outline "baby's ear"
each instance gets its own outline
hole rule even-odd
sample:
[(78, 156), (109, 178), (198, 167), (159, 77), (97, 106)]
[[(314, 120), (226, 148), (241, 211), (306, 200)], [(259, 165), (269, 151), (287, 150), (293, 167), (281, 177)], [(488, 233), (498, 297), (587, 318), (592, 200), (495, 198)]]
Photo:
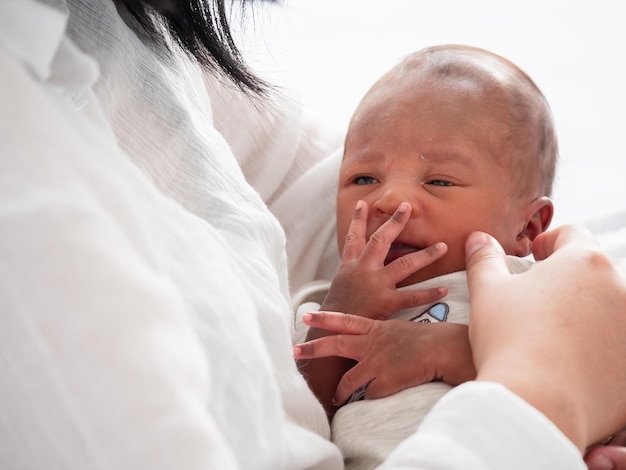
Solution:
[(531, 249), (532, 241), (540, 234), (546, 231), (552, 220), (554, 210), (552, 201), (547, 197), (539, 197), (531, 202), (524, 210), (524, 216), (525, 224), (522, 230), (517, 236), (517, 242), (518, 256), (526, 256), (531, 253)]

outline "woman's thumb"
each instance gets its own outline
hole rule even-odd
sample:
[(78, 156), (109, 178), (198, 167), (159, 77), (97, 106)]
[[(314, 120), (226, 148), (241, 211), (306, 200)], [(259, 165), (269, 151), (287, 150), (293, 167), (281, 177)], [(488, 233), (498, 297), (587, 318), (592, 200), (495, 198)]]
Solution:
[(484, 293), (489, 296), (488, 284), (500, 278), (509, 275), (509, 271), (506, 264), (505, 253), (501, 246), (494, 238), (483, 232), (473, 232), (468, 237), (465, 244), (467, 275), (469, 288), (472, 295)]

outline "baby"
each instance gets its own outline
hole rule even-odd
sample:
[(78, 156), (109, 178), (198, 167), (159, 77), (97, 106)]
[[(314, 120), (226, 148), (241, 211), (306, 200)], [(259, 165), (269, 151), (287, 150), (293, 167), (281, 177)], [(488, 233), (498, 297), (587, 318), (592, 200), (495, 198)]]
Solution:
[[(522, 272), (529, 268), (532, 239), (547, 229), (554, 211), (550, 198), (558, 151), (549, 104), (532, 80), (513, 63), (488, 51), (466, 46), (448, 45), (428, 48), (411, 55), (377, 81), (356, 108), (347, 133), (337, 192), (337, 236), (343, 261), (320, 306), (306, 304), (304, 310), (333, 310), (374, 318), (398, 318), (424, 323), (451, 322), (468, 324), (469, 308), (466, 282), (464, 243), (471, 231), (484, 231), (495, 237), (510, 256), (510, 272)], [(412, 433), (431, 406), (452, 386), (442, 381), (429, 382), (380, 399), (359, 401), (375, 381), (365, 383), (336, 413), (332, 422), (333, 440), (343, 451), (347, 469), (374, 469), (399, 442)], [(334, 409), (327, 391), (333, 390), (349, 364), (327, 361), (339, 358), (300, 361), (300, 368), (332, 417)], [(382, 244), (369, 238), (396, 213), (399, 207), (411, 213), (405, 225), (373, 266), (354, 255), (355, 242)], [(425, 306), (398, 310), (381, 293), (385, 287), (422, 291)], [(404, 273), (402, 257), (418, 257), (423, 249), (438, 250), (437, 259), (414, 272)], [(443, 336), (436, 347), (442, 351), (457, 347), (468, 357), (467, 339), (451, 342)], [(308, 340), (328, 334), (311, 329)], [(357, 282), (361, 279), (376, 279), (374, 283)], [(403, 361), (410, 364), (416, 358), (406, 357)], [(345, 369), (332, 372), (334, 366)]]

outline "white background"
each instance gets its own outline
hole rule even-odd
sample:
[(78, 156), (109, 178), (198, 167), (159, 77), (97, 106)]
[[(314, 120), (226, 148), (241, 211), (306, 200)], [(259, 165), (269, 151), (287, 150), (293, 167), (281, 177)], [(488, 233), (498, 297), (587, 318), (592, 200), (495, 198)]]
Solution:
[(578, 1), (530, 0), (523, 2), (509, 2), (502, 0), (440, 0), (436, 1), (404, 0), (287, 0), (281, 7), (257, 13), (255, 30), (245, 32), (248, 38), (254, 37), (255, 47), (245, 46), (254, 65), (275, 82), (297, 90), (308, 112), (321, 116), (328, 125), (344, 129), (351, 113), (364, 93), (378, 77), (409, 53), (426, 46), (445, 43), (463, 43), (488, 49), (513, 61), (528, 73), (542, 90), (551, 104), (559, 137), (561, 158), (555, 184), (555, 224), (585, 222), (595, 231), (613, 230), (612, 221), (626, 230), (626, 2), (619, 0)]

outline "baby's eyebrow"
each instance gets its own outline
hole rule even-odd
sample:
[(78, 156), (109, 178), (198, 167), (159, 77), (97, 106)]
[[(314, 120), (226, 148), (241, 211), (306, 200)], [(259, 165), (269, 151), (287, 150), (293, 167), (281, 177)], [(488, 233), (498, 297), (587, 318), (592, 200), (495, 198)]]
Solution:
[(352, 154), (345, 156), (342, 160), (340, 168), (340, 174), (344, 175), (347, 173), (359, 172), (369, 170), (376, 167), (385, 161), (385, 157), (381, 154), (377, 152), (364, 152), (357, 154)]
[(343, 158), (344, 163), (347, 160), (348, 163), (363, 163), (380, 162), (385, 159), (385, 155), (378, 151), (362, 151), (358, 152), (346, 153)]

